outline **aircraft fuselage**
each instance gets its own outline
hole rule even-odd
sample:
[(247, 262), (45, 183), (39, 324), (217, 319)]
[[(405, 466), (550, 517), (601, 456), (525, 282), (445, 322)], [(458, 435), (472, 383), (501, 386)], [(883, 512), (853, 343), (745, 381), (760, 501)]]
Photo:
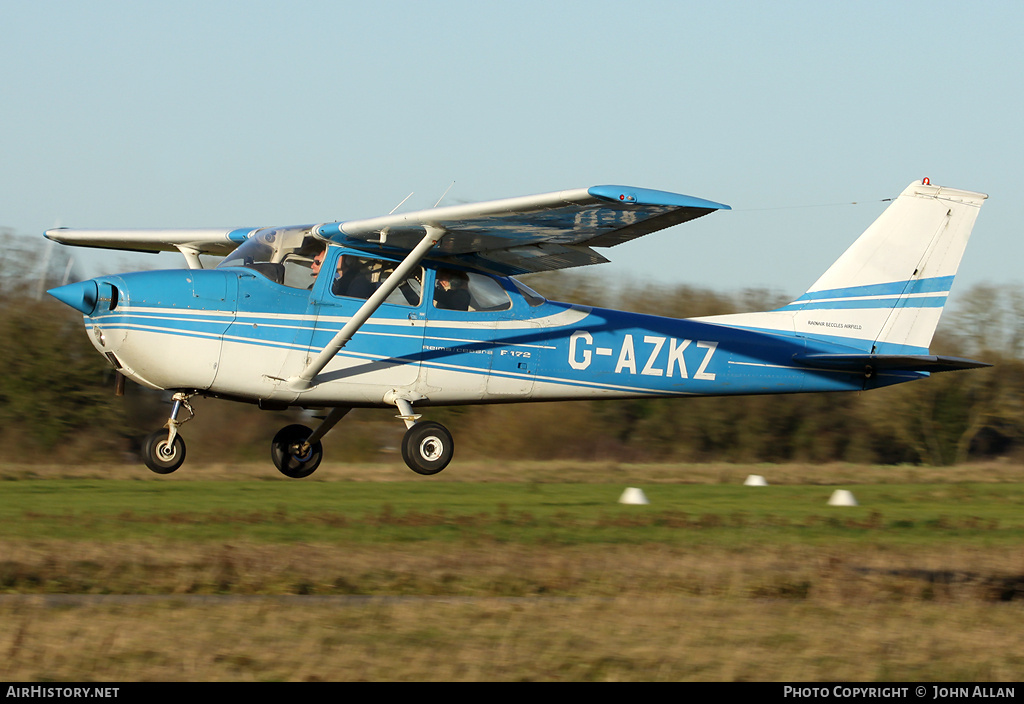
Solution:
[[(307, 391), (296, 391), (287, 384), (354, 314), (362, 302), (359, 298), (335, 297), (317, 280), (309, 290), (285, 287), (248, 268), (177, 270), (132, 273), (93, 280), (99, 290), (116, 289), (113, 307), (104, 296), (85, 320), (93, 345), (128, 377), (151, 388), (196, 391), (210, 395), (276, 405), (370, 407), (391, 405), (387, 393), (410, 394), (420, 406), (581, 399), (861, 390), (922, 377), (910, 371), (872, 377), (846, 372), (813, 370), (793, 362), (794, 353), (847, 351), (843, 345), (706, 323), (545, 301), (526, 295), (511, 278), (493, 277), (509, 300), (501, 311), (439, 309), (428, 295), (414, 305), (385, 303), (317, 377)], [(436, 269), (424, 269), (423, 290), (433, 291)]]

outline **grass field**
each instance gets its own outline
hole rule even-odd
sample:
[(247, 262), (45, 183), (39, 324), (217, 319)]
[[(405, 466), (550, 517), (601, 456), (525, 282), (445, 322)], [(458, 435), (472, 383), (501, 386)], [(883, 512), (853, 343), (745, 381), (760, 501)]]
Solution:
[[(831, 466), (643, 465), (562, 463), (454, 465), (436, 478), (421, 478), (396, 465), (326, 465), (306, 481), (285, 480), (267, 465), (188, 467), (164, 478), (135, 466), (0, 466), (0, 678), (25, 681), (252, 680), (499, 680), (1018, 681), (1024, 674), (1024, 510), (1024, 468), (1008, 464), (951, 468)], [(651, 504), (625, 507), (616, 501), (628, 485), (643, 488)], [(851, 489), (860, 506), (835, 508), (825, 503), (835, 488)], [(771, 486), (745, 487), (742, 479), (751, 473), (765, 475)]]

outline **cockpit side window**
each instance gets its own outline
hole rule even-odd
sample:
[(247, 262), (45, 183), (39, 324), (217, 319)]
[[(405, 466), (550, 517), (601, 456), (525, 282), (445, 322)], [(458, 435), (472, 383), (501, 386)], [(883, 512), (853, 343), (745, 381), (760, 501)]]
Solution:
[[(365, 258), (343, 253), (338, 259), (330, 287), (330, 294), (336, 297), (367, 299), (390, 277), (398, 265), (392, 262), (370, 258)], [(401, 282), (398, 287), (385, 299), (385, 303), (409, 306), (418, 306), (422, 299), (422, 286), (423, 276), (422, 269), (416, 269)]]

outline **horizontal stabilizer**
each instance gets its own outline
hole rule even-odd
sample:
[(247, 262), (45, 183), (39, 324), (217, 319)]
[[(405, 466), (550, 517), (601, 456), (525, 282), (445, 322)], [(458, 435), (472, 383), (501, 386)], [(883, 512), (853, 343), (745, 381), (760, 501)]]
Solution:
[(891, 355), (869, 354), (822, 354), (797, 354), (792, 358), (796, 362), (814, 368), (838, 371), (862, 372), (868, 374), (879, 371), (906, 371), (931, 373), (988, 367), (993, 365), (986, 363), (958, 357), (933, 355)]

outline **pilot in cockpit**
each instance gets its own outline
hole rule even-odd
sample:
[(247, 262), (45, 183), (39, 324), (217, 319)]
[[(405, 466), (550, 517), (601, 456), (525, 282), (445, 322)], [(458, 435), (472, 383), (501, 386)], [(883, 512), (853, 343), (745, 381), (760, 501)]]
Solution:
[(323, 263), (327, 253), (327, 246), (322, 246), (313, 257), (310, 267), (311, 272), (310, 276), (314, 278), (314, 283), (312, 283), (307, 287), (310, 291), (312, 289), (316, 278), (319, 274)]
[(324, 247), (314, 256), (310, 267), (311, 269), (311, 276), (315, 278), (320, 272), (324, 260), (326, 256), (327, 249)]

